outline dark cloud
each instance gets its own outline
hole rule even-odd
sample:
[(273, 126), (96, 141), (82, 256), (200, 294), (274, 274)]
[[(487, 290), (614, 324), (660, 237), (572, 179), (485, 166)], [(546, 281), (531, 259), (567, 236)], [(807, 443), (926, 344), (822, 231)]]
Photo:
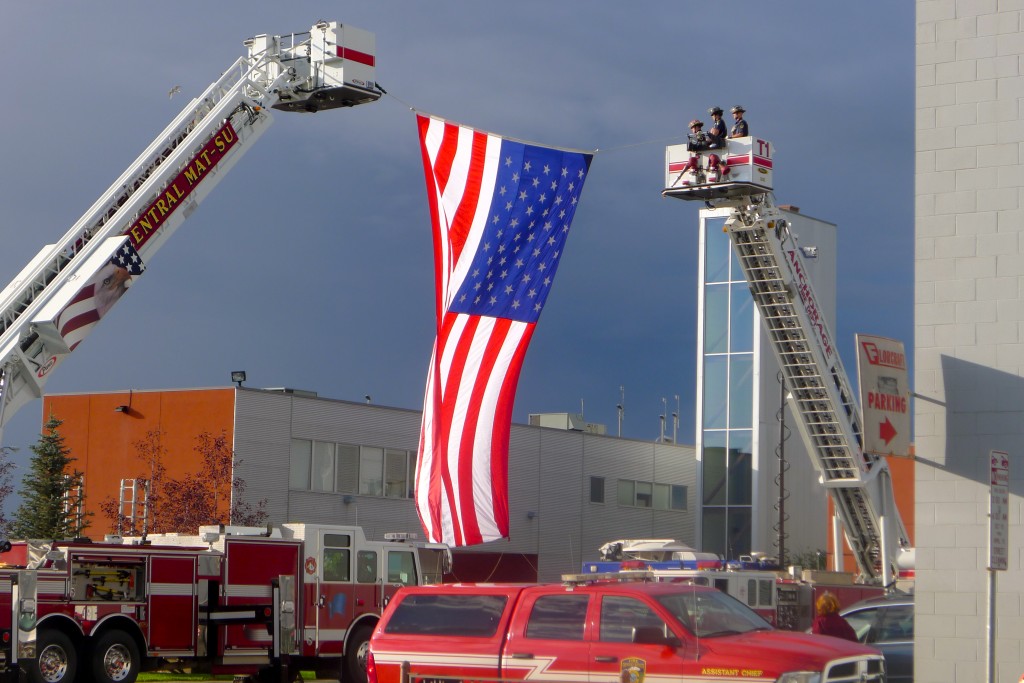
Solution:
[[(630, 4), (527, 1), (503, 5), (468, 0), (280, 3), (182, 2), (163, 8), (147, 3), (101, 0), (91, 3), (25, 3), (4, 8), (3, 63), (21, 65), (6, 93), (2, 154), (0, 281), (11, 279), (44, 243), (57, 240), (181, 108), (242, 54), (241, 40), (261, 32), (302, 31), (319, 18), (338, 19), (376, 32), (380, 81), (392, 95), (372, 106), (311, 116), (279, 114), (274, 125), (152, 261), (146, 275), (55, 375), (47, 390), (65, 392), (227, 385), (230, 370), (245, 368), (251, 385), (304, 387), (332, 397), (418, 408), (432, 343), (431, 245), (420, 156), (410, 106), (517, 138), (602, 151), (596, 156), (558, 279), (523, 370), (514, 419), (525, 422), (528, 412), (577, 410), (583, 399), (589, 419), (615, 426), (620, 385), (627, 389), (626, 436), (655, 439), (664, 398), (681, 397), (681, 441), (694, 439), (696, 288), (696, 207), (660, 198), (664, 144), (682, 140), (685, 122), (711, 105), (745, 104), (753, 131), (777, 144), (777, 198), (839, 225), (839, 343), (853, 371), (853, 332), (870, 332), (912, 341), (913, 5), (904, 3), (736, 2), (696, 10), (688, 3), (655, 1)], [(39, 428), (38, 403), (18, 414), (4, 438), (9, 446), (26, 446)]]

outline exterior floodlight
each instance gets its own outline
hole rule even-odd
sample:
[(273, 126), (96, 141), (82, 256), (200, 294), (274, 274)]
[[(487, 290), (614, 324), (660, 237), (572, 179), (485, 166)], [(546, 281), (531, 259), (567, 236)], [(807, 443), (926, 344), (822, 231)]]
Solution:
[(231, 381), (236, 383), (239, 388), (241, 387), (243, 382), (246, 381), (246, 371), (231, 371)]

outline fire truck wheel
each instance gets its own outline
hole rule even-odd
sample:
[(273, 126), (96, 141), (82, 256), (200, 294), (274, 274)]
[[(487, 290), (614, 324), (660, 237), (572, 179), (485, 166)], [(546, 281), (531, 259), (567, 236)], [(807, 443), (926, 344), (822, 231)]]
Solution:
[(367, 683), (367, 675), (366, 668), (369, 649), (369, 641), (373, 630), (371, 626), (363, 624), (356, 629), (346, 646), (344, 671), (346, 678), (345, 683)]
[(38, 656), (31, 667), (29, 674), (29, 680), (33, 683), (61, 683), (75, 680), (78, 660), (77, 652), (69, 637), (60, 631), (50, 630), (41, 630), (37, 644)]
[(103, 634), (96, 643), (92, 654), (91, 669), (95, 683), (134, 683), (140, 668), (140, 657), (138, 648), (134, 640), (126, 633), (116, 630), (112, 630)]

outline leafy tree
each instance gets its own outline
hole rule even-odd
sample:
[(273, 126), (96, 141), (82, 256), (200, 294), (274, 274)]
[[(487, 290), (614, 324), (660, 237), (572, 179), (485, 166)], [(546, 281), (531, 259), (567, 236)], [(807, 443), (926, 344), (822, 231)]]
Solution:
[(136, 458), (144, 468), (135, 478), (137, 498), (134, 510), (122, 509), (120, 500), (109, 497), (100, 503), (100, 511), (111, 523), (110, 531), (125, 535), (136, 536), (149, 532), (159, 531), (154, 526), (155, 514), (163, 495), (162, 490), (166, 474), (166, 467), (163, 462), (166, 451), (161, 430), (149, 430), (142, 439), (133, 442)]
[[(135, 479), (148, 486), (149, 533), (174, 532), (194, 533), (199, 526), (227, 521), (232, 524), (257, 525), (265, 523), (268, 517), (265, 499), (258, 502), (255, 507), (240, 500), (246, 488), (244, 480), (233, 475), (234, 468), (242, 461), (236, 458), (225, 433), (215, 435), (205, 432), (197, 436), (195, 450), (199, 456), (199, 469), (180, 478), (168, 478), (163, 461), (166, 451), (162, 445), (159, 432), (150, 432), (144, 440), (136, 443), (137, 456), (149, 470)], [(122, 513), (118, 501), (107, 499), (100, 507), (116, 529), (119, 522), (124, 533), (136, 535), (142, 533), (141, 524), (136, 520), (135, 524)]]
[(52, 539), (79, 536), (88, 525), (87, 517), (74, 514), (74, 508), (83, 502), (81, 491), (82, 472), (68, 470), (74, 460), (59, 429), (63, 422), (51, 414), (37, 443), (30, 447), (33, 453), (29, 472), (22, 481), (22, 502), (15, 514), (11, 532), (14, 537)]

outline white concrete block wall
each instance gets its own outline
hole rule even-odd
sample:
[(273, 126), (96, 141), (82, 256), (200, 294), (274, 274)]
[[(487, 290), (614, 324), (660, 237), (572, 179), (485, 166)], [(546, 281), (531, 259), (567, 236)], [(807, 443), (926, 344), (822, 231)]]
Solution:
[(917, 683), (976, 682), (986, 681), (988, 586), (988, 452), (993, 449), (1008, 451), (1011, 460), (1010, 569), (997, 574), (995, 681), (1015, 683), (1024, 675), (1024, 533), (1021, 514), (1024, 492), (1024, 188), (1024, 0), (917, 0), (916, 58), (915, 331), (915, 402), (917, 559), (915, 677)]

